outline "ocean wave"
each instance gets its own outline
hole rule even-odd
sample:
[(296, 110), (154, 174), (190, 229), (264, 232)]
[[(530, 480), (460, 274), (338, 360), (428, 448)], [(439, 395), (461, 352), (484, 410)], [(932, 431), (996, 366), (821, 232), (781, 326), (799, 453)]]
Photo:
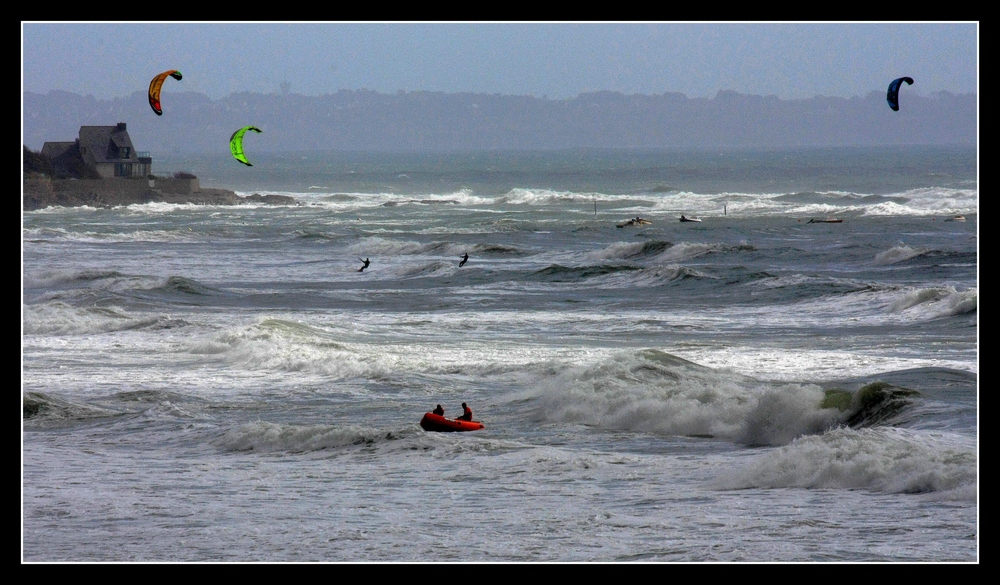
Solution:
[(872, 262), (877, 265), (888, 265), (900, 263), (927, 254), (930, 250), (923, 248), (917, 248), (904, 244), (898, 244), (888, 250), (878, 253)]
[(890, 305), (887, 310), (894, 313), (919, 311), (921, 318), (926, 319), (932, 319), (973, 313), (978, 310), (978, 289), (971, 289), (959, 291), (952, 287), (942, 287), (938, 288), (925, 288), (908, 291)]
[(786, 382), (765, 382), (725, 369), (708, 368), (658, 350), (623, 351), (601, 359), (590, 365), (567, 366), (524, 394), (536, 403), (533, 416), (539, 421), (583, 424), (605, 429), (652, 433), (667, 436), (687, 436), (723, 439), (751, 446), (775, 446), (788, 444), (800, 437), (825, 433), (838, 427), (867, 428), (901, 424), (914, 414), (924, 399), (916, 391), (882, 382), (869, 383), (855, 390), (827, 389), (808, 383)]
[(403, 279), (418, 278), (430, 278), (454, 274), (457, 264), (437, 261), (414, 265), (408, 265), (397, 267), (392, 271), (396, 277)]
[(81, 335), (145, 329), (161, 329), (181, 326), (186, 323), (163, 315), (133, 316), (120, 309), (112, 307), (75, 307), (60, 301), (50, 302), (23, 306), (22, 332), (27, 335)]
[(410, 422), (388, 429), (355, 424), (318, 424), (310, 425), (274, 423), (260, 420), (243, 424), (228, 430), (222, 435), (210, 441), (215, 446), (226, 451), (268, 454), (275, 453), (317, 453), (328, 451), (335, 455), (350, 453), (364, 453), (366, 457), (371, 457), (373, 453), (384, 453), (400, 452), (409, 454), (416, 450), (424, 451), (442, 449), (451, 456), (458, 457), (471, 451), (505, 452), (522, 447), (519, 443), (469, 436), (471, 433), (460, 433), (465, 437), (457, 437), (451, 433), (424, 432), (418, 425), (419, 417)]
[(796, 291), (789, 294), (789, 298), (801, 298), (807, 296), (840, 295), (869, 292), (879, 290), (878, 285), (853, 279), (824, 276), (815, 276), (803, 274), (790, 274), (786, 275), (755, 280), (750, 284), (754, 287), (761, 289), (790, 289)]
[(902, 243), (876, 255), (873, 265), (889, 265), (904, 264), (911, 261), (940, 266), (946, 264), (965, 264), (974, 265), (979, 261), (977, 253), (959, 252), (929, 248), (916, 248)]
[(688, 279), (714, 279), (718, 278), (690, 267), (679, 265), (668, 265), (666, 266), (658, 266), (647, 268), (634, 275), (630, 283), (632, 286), (643, 287), (652, 287), (679, 282)]
[(856, 429), (837, 428), (822, 434), (798, 438), (790, 444), (764, 454), (741, 468), (724, 472), (713, 482), (717, 489), (779, 488), (838, 489), (863, 489), (885, 493), (924, 494), (935, 493), (939, 498), (975, 501), (977, 494), (977, 459), (975, 447), (966, 439), (943, 433), (920, 432), (889, 427)]
[(179, 229), (144, 230), (140, 229), (127, 229), (113, 232), (79, 231), (65, 229), (55, 230), (50, 229), (42, 231), (38, 231), (22, 234), (25, 241), (45, 242), (49, 241), (102, 244), (113, 243), (125, 243), (156, 242), (160, 243), (187, 242), (199, 242), (201, 236)]
[(906, 191), (895, 195), (906, 198), (905, 204), (895, 204), (891, 202), (871, 206), (865, 209), (867, 215), (895, 215), (936, 216), (973, 215), (978, 213), (979, 194), (977, 189), (966, 189), (931, 187), (925, 187)]
[(602, 249), (589, 253), (587, 257), (598, 260), (635, 259), (645, 257), (654, 256), (662, 253), (674, 244), (666, 241), (651, 240), (653, 241), (635, 242), (616, 242)]
[(70, 232), (64, 228), (55, 228), (48, 227), (44, 228), (26, 228), (22, 229), (22, 241), (30, 243), (41, 243), (65, 239)]
[(753, 445), (785, 444), (802, 435), (822, 432), (845, 421), (850, 413), (823, 406), (825, 394), (820, 387), (809, 384), (770, 385), (731, 372), (707, 368), (658, 350), (644, 350), (636, 352), (623, 352), (590, 366), (571, 367), (539, 387), (537, 417), (545, 421), (585, 424), (608, 429), (647, 432), (656, 434), (721, 438)]
[(587, 284), (596, 288), (628, 290), (634, 288), (651, 288), (679, 283), (690, 279), (695, 280), (708, 279), (717, 280), (717, 277), (690, 267), (679, 265), (666, 265), (635, 269), (631, 267), (622, 271), (610, 271), (599, 274), (590, 274), (586, 277), (596, 276)]
[(393, 440), (393, 435), (374, 428), (355, 425), (336, 426), (332, 425), (299, 425), (279, 424), (262, 421), (254, 421), (228, 430), (213, 442), (221, 448), (230, 451), (281, 452), (302, 453), (358, 445), (369, 445), (380, 441)]
[(573, 202), (581, 201), (590, 202), (594, 201), (596, 195), (592, 193), (582, 193), (566, 191), (556, 191), (544, 189), (514, 188), (504, 195), (497, 198), (495, 202), (500, 203), (520, 205), (540, 205), (556, 203)]
[[(351, 319), (345, 318), (342, 324), (322, 328), (278, 317), (265, 317), (253, 324), (236, 326), (208, 337), (187, 341), (187, 349), (191, 354), (211, 356), (239, 370), (283, 374), (293, 372), (317, 377), (325, 382), (340, 380), (392, 380), (420, 375), (439, 376), (461, 375), (469, 379), (501, 377), (506, 384), (519, 377), (529, 383), (555, 368), (551, 356), (532, 347), (510, 347), (499, 353), (491, 342), (458, 347), (432, 339), (425, 342), (410, 341), (402, 344), (381, 344), (357, 341), (356, 326)], [(439, 330), (481, 330), (485, 333), (510, 324), (476, 316), (441, 323)], [(400, 334), (400, 328), (409, 330), (411, 325), (392, 325), (394, 334)], [(547, 318), (543, 316), (530, 318), (535, 324)], [(425, 324), (416, 324), (419, 331), (426, 331)]]
[(480, 243), (473, 245), (472, 250), (475, 254), (493, 257), (515, 257), (527, 255), (529, 253), (515, 246), (489, 243)]
[(736, 253), (753, 252), (757, 248), (745, 242), (736, 245), (716, 243), (681, 242), (667, 248), (654, 259), (659, 262), (682, 262), (703, 256), (708, 254), (719, 253)]
[(222, 332), (211, 338), (191, 340), (188, 346), (190, 353), (198, 355), (216, 355), (225, 361), (249, 370), (287, 372), (304, 372), (322, 375), (334, 379), (345, 379), (359, 377), (379, 377), (392, 370), (394, 360), (383, 352), (374, 351), (362, 344), (350, 344), (339, 342), (336, 333), (287, 319), (264, 317), (249, 326), (239, 326)]
[(22, 416), (25, 421), (29, 420), (34, 424), (57, 424), (77, 422), (119, 416), (121, 412), (92, 405), (76, 403), (41, 392), (24, 392), (22, 396)]
[(325, 194), (316, 192), (292, 194), (301, 199), (304, 204), (308, 206), (328, 207), (344, 211), (367, 208), (382, 207), (394, 207), (402, 205), (449, 205), (468, 206), (487, 205), (495, 203), (494, 199), (475, 195), (471, 189), (459, 189), (452, 192), (435, 193), (431, 192), (419, 195), (388, 192), (374, 193), (341, 193)]
[(409, 240), (395, 240), (376, 236), (365, 238), (348, 246), (347, 253), (364, 256), (378, 256), (429, 255), (438, 255), (459, 257), (469, 250), (469, 245), (446, 241), (420, 242)]
[(978, 289), (958, 290), (951, 287), (934, 287), (915, 289), (899, 285), (836, 277), (790, 274), (782, 276), (756, 275), (762, 277), (745, 282), (756, 302), (768, 304), (747, 311), (738, 307), (731, 309), (744, 318), (751, 317), (758, 322), (774, 326), (805, 327), (832, 327), (883, 326), (928, 321), (941, 318), (976, 314), (978, 306)]
[(101, 291), (123, 294), (138, 292), (162, 292), (181, 293), (187, 295), (207, 295), (221, 293), (222, 291), (205, 285), (195, 280), (180, 276), (158, 277), (126, 274), (113, 270), (52, 270), (24, 276), (25, 288), (55, 288), (59, 287)]
[(555, 282), (562, 282), (576, 280), (582, 280), (594, 277), (623, 272), (629, 272), (641, 270), (641, 268), (633, 265), (612, 265), (608, 264), (577, 266), (568, 266), (553, 264), (530, 274), (531, 278)]
[(23, 278), (24, 286), (28, 288), (55, 287), (65, 284), (86, 283), (100, 281), (109, 279), (130, 278), (115, 270), (95, 270), (47, 270), (36, 273), (25, 274)]
[(296, 237), (303, 240), (317, 240), (321, 241), (328, 240), (333, 240), (336, 238), (328, 232), (315, 230), (317, 229), (308, 228), (306, 229), (300, 229), (295, 232)]

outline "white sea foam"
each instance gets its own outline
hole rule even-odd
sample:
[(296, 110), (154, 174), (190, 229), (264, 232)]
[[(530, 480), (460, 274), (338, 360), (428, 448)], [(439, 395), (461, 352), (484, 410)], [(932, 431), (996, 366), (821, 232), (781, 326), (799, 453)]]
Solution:
[(22, 306), (22, 332), (27, 335), (81, 335), (119, 331), (125, 331), (164, 323), (169, 317), (161, 315), (132, 316), (122, 310), (111, 307), (74, 307), (61, 302), (50, 302)]
[(724, 371), (712, 370), (657, 351), (620, 352), (593, 365), (570, 367), (551, 380), (542, 383), (534, 394), (539, 403), (537, 416), (546, 421), (571, 422), (611, 429), (649, 432), (666, 435), (705, 435), (753, 444), (784, 444), (803, 434), (823, 431), (838, 422), (843, 414), (833, 409), (820, 408), (825, 394), (819, 386), (790, 384), (775, 387)]
[(351, 425), (342, 426), (322, 425), (311, 425), (307, 426), (280, 424), (261, 421), (255, 421), (229, 430), (215, 442), (223, 448), (230, 451), (279, 452), (306, 452), (366, 443), (380, 439), (385, 434), (376, 428)]
[[(249, 172), (224, 157), (223, 174), (262, 194), (310, 188), (295, 206), (145, 206), (104, 210), (78, 209), (23, 213), (22, 353), (24, 548), (29, 561), (454, 561), (482, 559), (504, 562), (965, 562), (977, 557), (976, 463), (978, 342), (975, 214), (966, 222), (932, 221), (934, 210), (975, 208), (946, 190), (868, 196), (863, 190), (956, 181), (975, 172), (974, 158), (930, 179), (890, 161), (887, 173), (857, 176), (852, 160), (832, 151), (817, 155), (836, 164), (821, 176), (778, 153), (763, 156), (777, 173), (718, 176), (716, 163), (729, 153), (698, 154), (688, 180), (664, 166), (660, 175), (569, 166), (573, 176), (520, 166), (498, 182), (453, 166), (434, 177), (409, 166), (341, 181), (326, 165), (295, 175)], [(452, 415), (467, 400), (487, 428), (477, 433), (425, 433), (417, 423), (438, 402)], [(862, 402), (874, 380), (895, 382), (874, 410), (840, 411), (847, 392)], [(614, 223), (637, 213), (654, 221), (642, 229), (617, 229)], [(843, 225), (804, 225), (810, 217), (843, 214)], [(788, 177), (796, 192), (764, 193)], [(701, 224), (678, 223), (680, 213), (705, 217)], [(383, 180), (379, 193), (348, 192)], [(830, 205), (830, 213), (803, 213), (810, 204)], [(428, 515), (428, 501), (449, 512)], [(357, 256), (373, 260), (362, 274)]]
[(544, 189), (515, 188), (502, 197), (497, 198), (496, 202), (501, 203), (519, 205), (539, 205), (563, 202), (589, 202), (594, 200), (594, 194), (590, 193), (582, 193)]
[(978, 289), (959, 291), (952, 287), (928, 288), (909, 290), (889, 306), (888, 310), (892, 312), (904, 312), (915, 314), (918, 320), (926, 320), (975, 312), (978, 308)]
[(887, 427), (858, 429), (838, 428), (822, 434), (798, 438), (790, 444), (764, 454), (741, 468), (725, 471), (717, 478), (716, 485), (719, 489), (773, 488), (786, 487), (840, 489), (863, 489), (892, 493), (918, 493), (939, 492), (950, 498), (975, 501), (977, 493), (977, 459), (974, 445), (958, 437), (937, 433), (920, 433), (919, 438), (911, 431)]

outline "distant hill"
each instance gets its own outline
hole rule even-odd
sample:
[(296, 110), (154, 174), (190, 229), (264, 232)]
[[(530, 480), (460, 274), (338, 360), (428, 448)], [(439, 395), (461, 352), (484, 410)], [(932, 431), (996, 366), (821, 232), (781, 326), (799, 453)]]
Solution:
[(107, 101), (60, 91), (23, 94), (23, 144), (37, 152), (46, 141), (73, 141), (82, 125), (110, 125), (126, 121), (136, 149), (158, 154), (226, 151), (231, 133), (244, 125), (255, 125), (264, 131), (247, 141), (247, 149), (257, 152), (283, 152), (301, 150), (378, 151), (436, 151), (553, 149), (586, 147), (605, 148), (854, 146), (976, 144), (978, 117), (976, 94), (935, 93), (929, 97), (906, 91), (898, 113), (888, 108), (883, 91), (852, 98), (817, 97), (797, 101), (720, 91), (714, 98), (690, 98), (678, 93), (648, 95), (595, 92), (564, 100), (493, 94), (418, 92), (345, 91), (319, 96), (237, 93), (216, 101), (197, 93), (163, 93), (163, 116), (153, 114), (142, 91)]

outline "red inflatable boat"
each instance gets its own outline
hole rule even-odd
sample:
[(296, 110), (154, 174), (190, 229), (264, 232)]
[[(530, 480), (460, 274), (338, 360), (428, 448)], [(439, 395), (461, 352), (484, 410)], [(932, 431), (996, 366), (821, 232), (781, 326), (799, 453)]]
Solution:
[(473, 431), (483, 429), (484, 425), (481, 422), (450, 419), (444, 417), (427, 411), (420, 422), (420, 426), (426, 431), (445, 432), (454, 432)]

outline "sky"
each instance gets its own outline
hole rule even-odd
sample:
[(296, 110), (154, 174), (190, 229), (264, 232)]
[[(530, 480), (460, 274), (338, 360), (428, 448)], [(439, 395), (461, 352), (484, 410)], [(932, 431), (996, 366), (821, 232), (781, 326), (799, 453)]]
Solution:
[(57, 89), (106, 100), (146, 90), (153, 75), (172, 68), (181, 71), (183, 80), (168, 79), (163, 91), (193, 91), (217, 100), (238, 92), (279, 93), (284, 82), (291, 93), (312, 96), (363, 89), (386, 93), (421, 91), (482, 93), (566, 99), (597, 90), (646, 95), (680, 92), (690, 98), (712, 97), (721, 90), (786, 99), (865, 96), (873, 91), (884, 91), (892, 79), (907, 75), (915, 80), (907, 90), (924, 96), (941, 91), (978, 94), (978, 22), (708, 23), (630, 22), (327, 22), (185, 22), (159, 23), (22, 21), (22, 91), (44, 93)]

